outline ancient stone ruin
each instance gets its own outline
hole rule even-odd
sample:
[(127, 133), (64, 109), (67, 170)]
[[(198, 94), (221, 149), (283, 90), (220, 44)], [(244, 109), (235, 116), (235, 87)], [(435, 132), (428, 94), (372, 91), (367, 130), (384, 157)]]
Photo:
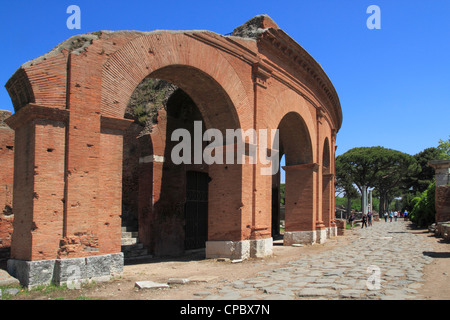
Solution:
[(435, 194), (435, 203), (436, 215), (435, 219), (436, 223), (432, 226), (433, 230), (437, 236), (444, 238), (446, 240), (450, 240), (450, 160), (434, 160), (429, 162), (429, 165), (434, 168), (435, 172), (436, 187)]
[[(170, 154), (177, 142), (170, 139), (175, 129), (182, 128), (194, 133), (194, 121), (201, 122), (203, 130), (216, 129), (225, 134), (227, 129), (279, 129), (279, 149), (269, 141), (267, 152), (271, 155), (285, 156), (286, 187), (284, 243), (322, 243), (337, 233), (334, 217), (334, 163), (337, 133), (342, 123), (342, 113), (337, 93), (320, 64), (265, 14), (252, 19), (227, 36), (208, 31), (101, 31), (70, 38), (45, 55), (22, 65), (6, 84), (16, 113), (4, 121), (14, 130), (15, 143), (6, 142), (12, 130), (0, 127), (2, 165), (13, 152), (7, 146), (14, 147), (14, 187), (11, 206), (12, 168), (2, 172), (2, 208), (1, 224), (13, 211), (14, 223), (7, 270), (27, 286), (53, 282), (61, 284), (71, 280), (106, 279), (122, 272), (124, 255), (133, 254), (123, 247), (138, 245), (142, 253), (158, 256), (179, 255), (187, 250), (204, 248), (206, 258), (244, 259), (272, 255), (273, 238), (280, 234), (280, 176), (260, 174), (267, 164), (250, 163), (247, 150), (244, 164), (214, 163), (174, 164)], [(225, 144), (215, 151), (224, 156), (228, 150)], [(253, 148), (252, 142), (245, 142), (245, 150)], [(239, 141), (228, 145), (234, 150)], [(4, 196), (4, 185), (9, 193)]]

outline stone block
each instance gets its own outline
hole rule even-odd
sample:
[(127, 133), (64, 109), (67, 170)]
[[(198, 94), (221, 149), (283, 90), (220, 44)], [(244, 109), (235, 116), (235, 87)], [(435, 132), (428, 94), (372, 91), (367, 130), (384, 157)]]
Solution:
[(86, 278), (86, 258), (72, 258), (70, 259), (59, 259), (55, 261), (54, 275), (53, 282), (57, 285), (69, 284), (73, 281), (79, 281)]
[(94, 280), (106, 280), (111, 274), (111, 255), (104, 255), (100, 256), (94, 256), (86, 258), (86, 278)]
[(116, 253), (106, 255), (87, 257), (32, 261), (17, 260), (11, 259), (7, 261), (8, 270), (9, 274), (19, 280), (21, 285), (30, 288), (39, 285), (48, 285), (52, 283), (59, 285), (67, 284), (79, 281), (81, 283), (93, 280), (98, 282), (103, 281), (109, 281), (111, 277), (120, 275), (123, 271), (123, 253)]
[(47, 285), (51, 284), (53, 279), (54, 273), (55, 260), (26, 261), (22, 260), (11, 259), (7, 261), (7, 269), (9, 274), (20, 281), (21, 285), (22, 285), (30, 289), (36, 286), (41, 285)]
[(152, 289), (165, 288), (169, 288), (169, 285), (168, 285), (164, 283), (158, 283), (151, 281), (139, 281), (135, 283), (135, 287), (139, 288), (140, 289)]
[(190, 280), (185, 278), (169, 278), (168, 283), (169, 284), (186, 284), (190, 282)]
[(241, 241), (206, 241), (206, 258), (219, 258), (240, 259), (248, 259), (250, 256), (250, 240), (245, 240)]
[(317, 239), (317, 235), (316, 231), (295, 231), (293, 232), (285, 232), (284, 236), (284, 240), (283, 244), (286, 246), (289, 246), (293, 244), (312, 244), (316, 243)]
[(271, 238), (267, 238), (265, 239), (251, 240), (250, 243), (250, 253), (251, 257), (257, 258), (261, 258), (265, 257), (270, 256), (273, 254), (273, 239)]

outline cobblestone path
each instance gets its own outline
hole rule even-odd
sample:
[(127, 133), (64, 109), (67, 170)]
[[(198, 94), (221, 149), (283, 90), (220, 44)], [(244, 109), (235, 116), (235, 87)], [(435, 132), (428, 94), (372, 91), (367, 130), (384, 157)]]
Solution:
[(394, 222), (377, 222), (367, 229), (354, 228), (351, 237), (355, 240), (346, 246), (342, 246), (321, 253), (309, 255), (270, 270), (259, 273), (255, 277), (207, 287), (207, 291), (196, 292), (191, 299), (203, 300), (239, 300), (244, 299), (257, 300), (268, 299), (272, 300), (313, 299), (378, 299), (399, 300), (422, 299), (417, 290), (422, 286), (423, 269), (425, 265), (431, 262), (432, 258), (423, 254), (430, 249), (430, 244), (407, 230), (411, 223), (400, 221)]

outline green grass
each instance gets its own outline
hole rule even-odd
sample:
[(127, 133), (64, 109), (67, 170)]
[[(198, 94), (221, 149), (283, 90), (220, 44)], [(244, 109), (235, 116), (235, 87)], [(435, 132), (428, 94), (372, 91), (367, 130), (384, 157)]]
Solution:
[[(39, 285), (30, 289), (24, 288), (18, 285), (12, 286), (1, 286), (0, 288), (2, 291), (2, 297), (0, 300), (13, 300), (15, 296), (5, 293), (5, 290), (11, 288), (16, 288), (20, 290), (16, 296), (21, 295), (29, 295), (37, 292), (43, 295), (58, 295), (51, 299), (56, 300), (65, 300), (65, 298), (60, 296), (61, 295), (69, 290), (73, 290), (68, 288), (66, 284), (60, 286), (53, 284), (47, 285)], [(81, 284), (81, 288), (86, 289), (92, 288), (96, 285), (96, 281), (91, 281), (93, 282)], [(100, 300), (96, 298), (91, 298), (84, 296), (80, 296), (74, 299), (77, 300)]]

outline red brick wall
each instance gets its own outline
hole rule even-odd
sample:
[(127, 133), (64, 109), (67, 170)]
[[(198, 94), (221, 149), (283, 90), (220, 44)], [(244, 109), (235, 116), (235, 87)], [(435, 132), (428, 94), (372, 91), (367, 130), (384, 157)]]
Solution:
[(2, 122), (5, 118), (9, 117), (11, 113), (7, 111), (0, 111), (0, 192), (0, 259), (2, 256), (2, 250), (4, 255), (7, 256), (11, 245), (11, 241), (13, 226), (14, 214), (12, 210), (13, 188), (14, 155), (14, 131), (8, 127)]
[(443, 222), (450, 221), (450, 186), (446, 185), (448, 186), (437, 186), (436, 189), (436, 197), (435, 195), (436, 203), (436, 222)]

